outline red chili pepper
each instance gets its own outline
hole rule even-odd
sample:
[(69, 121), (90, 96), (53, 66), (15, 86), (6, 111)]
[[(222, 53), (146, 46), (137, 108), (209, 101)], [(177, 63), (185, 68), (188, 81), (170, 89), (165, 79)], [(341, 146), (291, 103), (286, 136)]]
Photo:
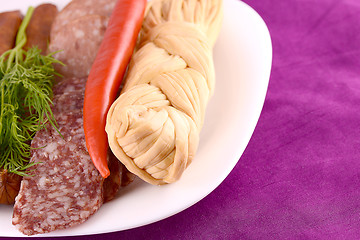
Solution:
[(107, 155), (109, 146), (106, 131), (105, 133), (106, 116), (109, 109), (116, 97), (122, 80), (134, 49), (139, 31), (140, 31), (147, 1), (145, 0), (118, 0), (115, 6), (109, 21), (108, 26), (89, 75), (86, 85), (83, 113), (86, 144), (91, 158), (95, 166), (104, 178), (108, 177), (110, 173), (107, 163)]

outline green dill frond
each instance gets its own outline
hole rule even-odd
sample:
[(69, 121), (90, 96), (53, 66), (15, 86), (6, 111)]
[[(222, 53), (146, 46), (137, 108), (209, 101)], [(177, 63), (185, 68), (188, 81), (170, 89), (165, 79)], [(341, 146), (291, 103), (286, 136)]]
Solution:
[(61, 63), (50, 55), (41, 55), (41, 51), (37, 48), (32, 48), (27, 51), (22, 49), (26, 41), (25, 30), (34, 9), (30, 7), (19, 29), (15, 48), (5, 52), (0, 57), (0, 140), (0, 167), (22, 176), (27, 175), (27, 169), (35, 164), (29, 162), (31, 154), (31, 141), (37, 131), (45, 127), (45, 124), (49, 123), (56, 129), (56, 122), (51, 110), (52, 102), (51, 98), (53, 94), (52, 89), (55, 76), (59, 74), (53, 68), (54, 63)]

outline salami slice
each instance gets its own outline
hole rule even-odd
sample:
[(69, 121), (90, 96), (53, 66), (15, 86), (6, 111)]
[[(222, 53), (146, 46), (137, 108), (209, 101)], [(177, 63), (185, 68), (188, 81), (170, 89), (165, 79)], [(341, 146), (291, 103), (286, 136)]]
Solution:
[(110, 172), (110, 173), (109, 177), (105, 179), (104, 186), (104, 202), (106, 202), (110, 201), (115, 198), (115, 197), (117, 193), (121, 187), (125, 187), (133, 181), (135, 177), (135, 175), (128, 171), (126, 167), (116, 158), (110, 150), (109, 149), (109, 154), (108, 165)]
[(63, 137), (62, 137), (52, 128), (43, 129), (37, 133), (32, 143), (33, 150), (31, 162), (41, 162), (32, 168), (31, 177), (24, 177), (14, 206), (13, 219), (13, 224), (23, 233), (27, 235), (31, 235), (53, 231), (59, 229), (64, 229), (83, 222), (86, 220), (99, 209), (103, 202), (103, 179), (94, 166), (86, 150), (84, 135), (82, 125), (82, 112), (78, 110), (57, 115), (56, 119)]
[(49, 52), (53, 52), (60, 51), (53, 56), (62, 62), (66, 65), (57, 65), (56, 70), (64, 76), (67, 77), (83, 77), (88, 75), (97, 53), (99, 47), (103, 38), (108, 22), (108, 17), (97, 15), (86, 15), (70, 22), (54, 34), (51, 34), (50, 39)]
[(110, 16), (114, 7), (116, 3), (116, 0), (74, 0), (64, 7), (56, 18), (54, 22), (51, 30), (52, 34), (56, 34), (61, 28), (72, 21), (84, 16), (91, 15), (98, 15), (108, 17)]
[(103, 203), (114, 198), (120, 187), (129, 182), (126, 168), (114, 158), (109, 157), (109, 162), (111, 173), (110, 177), (105, 181), (94, 166), (86, 148), (83, 126), (83, 116), (82, 112), (84, 91), (86, 81), (86, 77), (82, 78), (67, 78), (54, 87), (54, 104), (53, 111), (60, 133), (50, 126), (37, 132), (32, 142), (32, 155), (31, 162), (39, 162), (31, 168), (31, 176), (24, 177), (14, 206), (13, 223), (23, 234), (30, 235), (44, 233), (60, 229), (64, 229), (82, 223), (98, 210)]

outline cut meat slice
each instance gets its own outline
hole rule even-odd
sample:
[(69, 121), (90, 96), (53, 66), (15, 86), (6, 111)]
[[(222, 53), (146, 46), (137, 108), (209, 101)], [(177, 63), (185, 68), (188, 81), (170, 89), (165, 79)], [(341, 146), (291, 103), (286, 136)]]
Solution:
[(53, 55), (58, 60), (62, 61), (65, 65), (56, 65), (56, 70), (65, 77), (83, 77), (88, 75), (97, 53), (99, 47), (103, 38), (108, 22), (108, 17), (97, 15), (86, 15), (70, 22), (54, 34), (51, 34), (50, 41), (49, 52), (53, 52), (60, 51)]
[(134, 179), (135, 175), (129, 172), (125, 166), (113, 155), (111, 151), (109, 151), (108, 158), (108, 164), (110, 172), (110, 176), (106, 178), (104, 182), (104, 203), (109, 201), (115, 198), (116, 195), (119, 190), (119, 188), (124, 187), (131, 183)]
[(99, 15), (107, 17), (111, 15), (113, 9), (116, 3), (116, 0), (74, 0), (64, 7), (56, 18), (52, 27), (51, 34), (55, 34), (64, 26), (70, 22), (81, 17), (88, 15)]
[(31, 235), (53, 231), (59, 229), (64, 229), (82, 223), (98, 210), (103, 203), (114, 198), (120, 188), (132, 180), (127, 170), (113, 155), (109, 154), (109, 163), (111, 174), (105, 181), (94, 166), (86, 148), (83, 126), (83, 116), (82, 112), (84, 91), (87, 77), (83, 78), (69, 78), (65, 79), (54, 87), (54, 102), (53, 111), (61, 136), (55, 129), (50, 126), (37, 132), (32, 142), (32, 155), (31, 162), (41, 162), (30, 168), (32, 176), (24, 177), (14, 206), (13, 223), (21, 232), (27, 235)]
[(80, 90), (84, 91), (87, 79), (87, 77), (76, 78), (74, 77), (72, 78), (65, 78), (60, 81), (53, 89), (53, 93), (54, 97), (58, 95), (67, 94), (76, 91)]
[(50, 127), (40, 130), (36, 135), (32, 143), (33, 152), (31, 162), (40, 162), (32, 167), (31, 177), (24, 177), (21, 186), (19, 194), (16, 199), (13, 215), (13, 224), (23, 233), (27, 235), (31, 235), (53, 231), (59, 229), (64, 229), (81, 223), (86, 220), (99, 209), (103, 202), (103, 179), (92, 163), (86, 149), (84, 135), (82, 125), (82, 111), (72, 112), (65, 112), (56, 117), (63, 138), (58, 134), (56, 130)]

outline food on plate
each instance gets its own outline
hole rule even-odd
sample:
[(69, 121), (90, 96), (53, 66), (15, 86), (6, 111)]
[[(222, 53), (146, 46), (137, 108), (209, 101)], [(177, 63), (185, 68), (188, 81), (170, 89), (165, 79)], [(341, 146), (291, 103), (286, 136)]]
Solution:
[(109, 157), (108, 166), (110, 171), (110, 175), (104, 180), (104, 186), (103, 184), (104, 192), (104, 203), (110, 201), (116, 197), (120, 188), (124, 187), (130, 184), (134, 180), (135, 176), (135, 175), (129, 172), (123, 164), (119, 161), (117, 159), (112, 153), (113, 152), (109, 151), (108, 156)]
[(14, 47), (15, 43), (15, 40), (17, 32), (22, 20), (22, 14), (18, 11), (13, 11), (9, 12), (6, 12), (0, 13), (0, 30), (1, 28), (0, 35), (0, 55), (1, 55), (6, 51)]
[[(29, 9), (21, 24), (17, 33), (15, 48), (7, 51), (0, 58), (1, 81), (0, 89), (12, 96), (1, 95), (0, 153), (0, 202), (9, 203), (16, 195), (12, 222), (19, 231), (26, 235), (42, 234), (80, 224), (97, 212), (104, 203), (115, 198), (120, 188), (129, 184), (136, 175), (150, 183), (158, 185), (176, 181), (192, 160), (196, 151), (207, 103), (214, 90), (215, 76), (212, 55), (212, 49), (221, 26), (222, 14), (222, 0), (155, 0), (148, 2), (144, 0), (73, 0), (59, 12), (54, 5), (45, 4)], [(21, 106), (20, 115), (10, 107), (10, 101), (17, 97), (25, 101), (15, 106)], [(24, 70), (33, 82), (25, 82), (20, 74), (24, 65), (31, 68)], [(127, 75), (122, 95), (111, 105), (119, 93), (120, 85), (127, 70)], [(14, 82), (22, 82), (22, 89), (18, 86), (11, 87)], [(12, 173), (21, 179), (14, 182)], [(0, 38), (0, 44), (9, 45), (7, 40), (3, 42)], [(40, 86), (32, 87), (39, 82)], [(14, 152), (7, 154), (8, 149)], [(14, 46), (7, 46), (6, 50)], [(39, 71), (46, 69), (46, 73)]]
[[(59, 64), (55, 66), (57, 71), (65, 77), (82, 77), (88, 75), (95, 57), (104, 35), (108, 21), (107, 17), (99, 15), (85, 15), (87, 16), (82, 16), (73, 20), (55, 32), (52, 30), (49, 48), (49, 52), (55, 52), (54, 57), (64, 63), (64, 65)], [(61, 11), (58, 15), (61, 16)]]
[(120, 96), (112, 105), (108, 113), (106, 126), (110, 147), (115, 155), (130, 171), (149, 183), (157, 185), (174, 182), (179, 179), (185, 169), (193, 159), (198, 145), (199, 133), (203, 123), (206, 105), (214, 90), (215, 78), (212, 50), (221, 26), (223, 10), (222, 12), (222, 0), (153, 0), (148, 3), (139, 41), (139, 47), (134, 54), (130, 63), (124, 87)]
[(119, 87), (124, 75), (135, 46), (137, 37), (140, 30), (144, 14), (146, 4), (146, 0), (119, 0), (114, 8), (113, 13), (109, 21), (109, 24), (100, 48), (90, 72), (86, 86), (84, 105), (84, 128), (87, 147), (90, 155), (95, 165), (105, 179), (109, 174), (109, 170), (107, 164), (107, 154), (109, 147), (107, 141), (107, 136), (105, 131), (106, 117), (107, 112), (110, 106), (117, 96)]
[[(66, 77), (81, 77), (89, 74), (92, 65), (94, 61), (100, 45), (103, 39), (106, 28), (110, 17), (117, 2), (116, 0), (73, 0), (63, 8), (54, 21), (51, 30), (51, 37), (50, 41), (49, 52), (53, 52), (60, 51), (55, 54), (56, 58), (62, 61), (66, 65), (56, 65), (56, 70)], [(118, 16), (116, 17), (120, 18), (123, 16)]]
[(95, 58), (107, 27), (108, 21), (117, 0), (73, 0), (62, 9), (55, 19), (51, 29), (51, 37), (50, 41), (49, 52), (57, 52), (54, 56), (66, 65), (56, 65), (56, 70), (61, 73), (64, 77), (81, 77), (89, 75), (90, 69)]
[(6, 169), (0, 169), (0, 204), (13, 204), (18, 193), (20, 188), (20, 183), (22, 179), (23, 178), (19, 175), (13, 173), (9, 173)]
[[(32, 142), (32, 153), (31, 162), (42, 162), (31, 167), (31, 176), (25, 176), (22, 181), (20, 190), (14, 206), (13, 223), (23, 234), (30, 235), (44, 233), (73, 226), (82, 223), (98, 210), (103, 203), (112, 199), (121, 185), (120, 168), (117, 164), (111, 170), (115, 180), (105, 182), (94, 166), (87, 152), (83, 127), (83, 118), (82, 109), (86, 77), (82, 78), (72, 78), (64, 79), (54, 87), (53, 112), (57, 122), (58, 130), (50, 126), (37, 132)], [(109, 156), (109, 161), (119, 162)]]
[[(84, 221), (99, 209), (103, 201), (103, 179), (93, 165), (86, 151), (82, 125), (82, 113), (81, 108), (82, 92), (76, 90), (63, 93), (74, 96), (71, 98), (62, 98), (62, 94), (54, 95), (54, 101), (63, 101), (60, 109), (55, 106), (54, 113), (60, 134), (54, 128), (48, 127), (37, 132), (32, 142), (32, 153), (31, 162), (41, 162), (41, 164), (37, 164), (31, 168), (31, 176), (23, 178), (20, 191), (15, 202), (12, 222), (18, 230), (27, 235), (44, 233), (58, 229), (66, 228)], [(60, 83), (68, 84), (72, 84), (72, 81), (64, 81)]]
[(97, 15), (106, 17), (110, 17), (117, 0), (72, 0), (62, 9), (60, 14), (56, 18), (51, 30), (51, 35), (54, 35), (63, 27), (74, 20), (75, 20), (84, 16)]
[[(1, 88), (11, 90), (7, 94), (1, 95), (7, 98), (1, 102), (1, 113), (2, 111), (1, 121), (7, 129), (11, 124), (21, 128), (11, 134), (5, 130), (1, 132), (5, 137), (1, 145), (2, 153), (0, 167), (0, 204), (13, 204), (20, 188), (20, 183), (22, 179), (22, 175), (27, 174), (20, 170), (25, 170), (30, 156), (30, 147), (29, 143), (33, 133), (37, 130), (34, 126), (38, 125), (38, 130), (42, 126), (33, 119), (29, 118), (30, 108), (26, 110), (21, 108), (26, 101), (21, 94), (15, 99), (11, 97), (19, 91), (28, 96), (27, 104), (32, 105), (31, 98), (37, 103), (36, 97), (32, 98), (32, 92), (36, 93), (37, 91), (44, 92), (37, 97), (47, 97), (46, 92), (52, 85), (51, 80), (53, 77), (51, 73), (53, 70), (51, 66), (49, 74), (47, 67), (55, 60), (48, 57), (38, 57), (42, 53), (37, 50), (31, 48), (37, 46), (44, 53), (47, 44), (49, 40), (50, 25), (57, 12), (55, 5), (49, 4), (44, 4), (35, 8), (35, 10), (30, 9), (30, 13), (24, 21), (27, 25), (25, 33), (23, 33), (24, 29), (20, 31), (17, 48), (5, 54), (1, 62), (7, 65), (10, 61), (5, 56), (10, 56), (11, 52), (16, 55), (15, 59), (20, 59), (20, 54), (23, 54), (21, 47), (30, 52), (24, 53), (28, 58), (19, 62), (24, 68), (15, 65), (2, 74), (12, 74), (16, 72), (15, 77), (3, 76)], [(12, 40), (7, 40), (13, 45), (8, 45), (6, 50), (13, 48), (15, 44), (15, 38), (22, 20), (22, 16), (19, 11), (0, 13), (0, 19), (5, 19), (2, 23), (2, 34), (5, 34), (2, 41), (5, 41), (10, 35)], [(21, 77), (21, 74), (28, 73), (32, 74), (35, 69), (43, 67), (38, 73), (39, 79), (35, 73), (28, 79)], [(33, 89), (26, 88), (26, 84), (33, 84)], [(44, 103), (39, 102), (43, 107), (46, 102), (51, 103), (48, 98)], [(7, 153), (15, 157), (4, 158)], [(11, 106), (15, 107), (11, 111), (5, 110)], [(19, 41), (24, 40), (26, 35), (26, 45)], [(43, 24), (39, 25), (39, 19), (43, 19)], [(22, 159), (18, 159), (17, 153), (21, 155)], [(17, 149), (22, 146), (23, 152)], [(45, 73), (45, 79), (42, 79), (43, 73)], [(51, 91), (49, 91), (47, 96), (51, 96)], [(46, 64), (41, 63), (45, 58)], [(5, 140), (7, 136), (11, 141)], [(13, 139), (14, 143), (11, 143)]]
[(28, 49), (36, 46), (36, 47), (40, 49), (42, 54), (45, 54), (47, 50), (48, 44), (50, 40), (50, 30), (53, 22), (56, 16), (57, 16), (58, 10), (56, 6), (52, 4), (41, 4), (35, 8), (30, 21), (26, 29), (27, 42), (23, 48)]
[(35, 132), (43, 128), (46, 121), (55, 126), (52, 112), (50, 107), (53, 81), (55, 72), (52, 63), (59, 62), (50, 55), (46, 56), (41, 55), (39, 49), (33, 48), (26, 51), (23, 48), (27, 40), (25, 30), (31, 18), (34, 9), (30, 7), (20, 26), (17, 34), (15, 47), (3, 53), (0, 58), (0, 90), (1, 94), (0, 103), (0, 153), (0, 166), (1, 172), (0, 185), (2, 185), (0, 195), (8, 200), (1, 203), (13, 204), (18, 188), (18, 184), (21, 178), (15, 175), (23, 176), (28, 174), (27, 169), (34, 164), (29, 163), (30, 155), (30, 143)]
[[(20, 26), (22, 20), (22, 16), (20, 11), (13, 11), (11, 12), (6, 12), (0, 13), (0, 55), (14, 47), (15, 43), (16, 35)], [(22, 177), (18, 175), (13, 173), (9, 173), (6, 169), (0, 168), (0, 204), (13, 204), (16, 196), (19, 190)]]
[[(133, 180), (133, 176), (114, 156), (111, 151), (106, 151), (106, 159), (110, 175), (105, 180), (94, 165), (88, 152), (86, 145), (83, 124), (83, 106), (86, 82), (88, 78), (87, 71), (75, 72), (84, 63), (89, 64), (88, 69), (92, 64), (91, 59), (87, 59), (88, 55), (84, 54), (83, 61), (76, 61), (72, 67), (67, 70), (66, 75), (81, 75), (81, 77), (67, 77), (60, 79), (53, 89), (53, 105), (51, 109), (57, 126), (48, 124), (36, 133), (31, 142), (31, 157), (29, 170), (32, 175), (23, 177), (18, 195), (15, 202), (12, 222), (20, 232), (29, 235), (45, 233), (60, 229), (65, 229), (84, 222), (100, 208), (102, 204), (113, 199), (120, 188), (127, 185)], [(65, 62), (74, 55), (72, 47), (77, 45), (81, 39), (81, 45), (75, 54), (86, 53), (86, 50), (97, 51), (107, 24), (101, 24), (101, 28), (96, 22), (107, 21), (107, 17), (98, 15), (82, 15), (66, 24), (75, 28), (70, 29), (74, 34), (62, 35), (64, 26), (57, 31), (51, 31), (49, 51), (62, 48), (65, 55), (54, 54), (54, 57), (60, 58)], [(80, 37), (76, 36), (80, 31), (86, 35)], [(76, 37), (71, 39), (67, 41), (66, 37)], [(65, 11), (69, 11), (69, 7), (65, 7)], [(57, 15), (62, 17), (62, 11)], [(116, 34), (122, 34), (119, 29)], [(118, 1), (119, 5), (125, 1)], [(135, 35), (133, 42), (137, 41)], [(94, 45), (94, 39), (98, 42)], [(57, 36), (52, 36), (53, 32)], [(126, 19), (123, 19), (125, 25)], [(95, 25), (94, 29), (90, 28)], [(62, 38), (61, 42), (58, 38)]]

